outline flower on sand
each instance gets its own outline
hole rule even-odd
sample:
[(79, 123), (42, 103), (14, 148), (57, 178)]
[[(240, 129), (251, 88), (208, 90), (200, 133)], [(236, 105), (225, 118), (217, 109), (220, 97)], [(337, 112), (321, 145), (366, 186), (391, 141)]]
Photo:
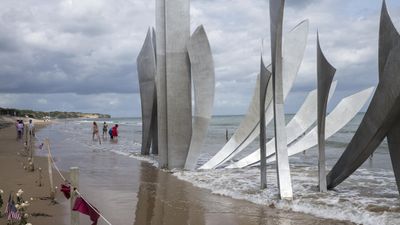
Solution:
[(0, 195), (4, 193), (4, 192), (1, 188), (0, 191)]
[(19, 197), (24, 193), (22, 189), (19, 189), (16, 194), (17, 197)]

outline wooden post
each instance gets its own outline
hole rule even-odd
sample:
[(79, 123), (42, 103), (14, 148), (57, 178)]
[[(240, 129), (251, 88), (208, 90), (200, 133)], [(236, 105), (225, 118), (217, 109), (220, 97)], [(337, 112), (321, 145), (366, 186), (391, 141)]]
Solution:
[(70, 169), (70, 173), (71, 191), (72, 194), (71, 195), (70, 201), (71, 205), (71, 225), (79, 225), (79, 213), (75, 211), (72, 211), (73, 205), (74, 207), (75, 200), (77, 196), (75, 190), (76, 189), (78, 189), (79, 185), (79, 168), (77, 167), (71, 167)]
[[(29, 170), (29, 171), (33, 172), (35, 170), (34, 165), (34, 157), (33, 159), (34, 155), (33, 152), (34, 150), (32, 142), (33, 142), (31, 135), (29, 130), (28, 130), (27, 141), (27, 147), (29, 156), (31, 160), (30, 161), (28, 166)], [(28, 128), (29, 129), (29, 125)]]
[(50, 197), (53, 201), (55, 197), (55, 190), (53, 181), (52, 164), (51, 153), (50, 148), (50, 144), (48, 139), (46, 139), (45, 142), (46, 142), (46, 146), (48, 151), (48, 169), (50, 185)]

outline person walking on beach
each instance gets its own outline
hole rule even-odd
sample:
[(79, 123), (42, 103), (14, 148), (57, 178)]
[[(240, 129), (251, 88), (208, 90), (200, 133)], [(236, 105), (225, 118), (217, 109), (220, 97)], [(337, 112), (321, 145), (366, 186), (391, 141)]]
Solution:
[(101, 139), (99, 135), (99, 131), (97, 123), (95, 121), (93, 122), (92, 131), (92, 141), (93, 139), (93, 142), (96, 135), (98, 139), (100, 144), (101, 144)]
[(32, 119), (29, 120), (28, 129), (29, 135), (34, 137), (35, 135), (35, 127), (33, 123)]
[(107, 136), (108, 126), (105, 121), (103, 124), (103, 133), (102, 134), (104, 140), (106, 136)]
[(17, 139), (21, 139), (23, 137), (24, 129), (24, 125), (22, 120), (18, 120), (18, 122), (16, 126), (17, 132)]

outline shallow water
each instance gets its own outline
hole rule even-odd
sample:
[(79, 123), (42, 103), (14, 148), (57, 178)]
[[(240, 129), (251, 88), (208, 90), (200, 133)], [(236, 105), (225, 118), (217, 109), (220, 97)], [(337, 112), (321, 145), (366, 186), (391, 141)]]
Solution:
[[(255, 211), (259, 212), (261, 208), (272, 204), (277, 208), (309, 213), (320, 217), (347, 220), (357, 223), (370, 224), (400, 224), (400, 203), (389, 156), (386, 141), (376, 151), (372, 159), (366, 161), (361, 168), (333, 191), (322, 194), (317, 192), (317, 151), (315, 147), (290, 158), (294, 197), (294, 202), (278, 201), (276, 182), (275, 165), (268, 165), (268, 188), (263, 191), (259, 191), (259, 172), (257, 168), (236, 169), (232, 170), (224, 169), (205, 171), (187, 172), (175, 171), (173, 175), (178, 178), (189, 182), (218, 194), (246, 200), (264, 205), (252, 208), (252, 212), (244, 212), (246, 220), (263, 220), (263, 217), (253, 215)], [(134, 217), (133, 209), (138, 215), (147, 214), (149, 210), (144, 210), (147, 200), (138, 199), (135, 195), (142, 196), (142, 192), (150, 198), (160, 199), (154, 196), (154, 187), (160, 178), (147, 182), (148, 177), (164, 177), (164, 172), (155, 169), (149, 170), (147, 164), (143, 166), (129, 157), (135, 157), (140, 150), (141, 134), (141, 124), (139, 119), (129, 118), (122, 118), (111, 121), (119, 124), (120, 137), (117, 144), (104, 139), (102, 146), (91, 140), (91, 120), (74, 120), (61, 122), (50, 126), (39, 133), (40, 138), (49, 137), (52, 143), (52, 148), (62, 168), (67, 169), (71, 166), (79, 166), (81, 170), (82, 184), (82, 189), (88, 193), (94, 188), (99, 189), (103, 197), (114, 204), (122, 204), (119, 199), (123, 199), (123, 205), (138, 205), (140, 207), (117, 211), (122, 214), (117, 218), (128, 218), (133, 225)], [(240, 122), (242, 116), (226, 116), (222, 117), (214, 117), (210, 126), (206, 143), (203, 147), (203, 152), (198, 163), (200, 165), (213, 156), (225, 144), (225, 130), (232, 134)], [(329, 139), (326, 145), (327, 166), (329, 170), (338, 159), (357, 128), (363, 115), (359, 114), (345, 127)], [(206, 219), (215, 214), (210, 213), (218, 199), (206, 200), (189, 195), (182, 201), (198, 203), (193, 210), (189, 210), (188, 215), (194, 215), (195, 220), (205, 217), (199, 224), (212, 224), (215, 219)], [(182, 203), (184, 209), (188, 207), (175, 197), (170, 207), (177, 207)], [(258, 143), (256, 139), (245, 151), (248, 152), (257, 149)], [(240, 204), (224, 197), (223, 204)], [(223, 224), (242, 224), (239, 219), (228, 217), (237, 223), (232, 222)], [(215, 215), (224, 214), (224, 210), (217, 208)], [(143, 176), (144, 168), (152, 173)], [(267, 135), (271, 137), (272, 131), (268, 126)], [(236, 211), (234, 205), (227, 213)], [(175, 179), (168, 174), (165, 179)], [(199, 214), (197, 207), (204, 209)], [(128, 157), (114, 157), (118, 154)], [(234, 160), (241, 159), (242, 153)], [(159, 216), (162, 220), (166, 220), (163, 216)], [(152, 161), (151, 157), (145, 160)], [(292, 217), (289, 221), (295, 222)], [(179, 215), (183, 218), (188, 216)], [(209, 196), (205, 194), (200, 196)], [(235, 203), (226, 203), (231, 201)]]

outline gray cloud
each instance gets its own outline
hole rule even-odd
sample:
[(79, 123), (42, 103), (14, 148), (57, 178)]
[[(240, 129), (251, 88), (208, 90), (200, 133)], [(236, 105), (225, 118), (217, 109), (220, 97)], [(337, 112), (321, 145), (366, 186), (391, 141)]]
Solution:
[[(40, 1), (30, 0), (21, 1), (3, 0), (0, 12), (0, 105), (5, 106), (32, 107), (49, 110), (59, 109), (61, 101), (67, 109), (105, 112), (111, 110), (116, 115), (129, 115), (133, 112), (140, 116), (140, 105), (138, 99), (138, 85), (135, 62), (148, 26), (154, 26), (154, 1), (132, 0), (117, 0), (112, 2), (104, 0), (44, 0)], [(379, 15), (381, 1), (311, 0), (286, 0), (284, 31), (288, 31), (302, 20), (308, 18), (310, 22), (310, 32), (307, 49), (298, 77), (286, 104), (287, 111), (293, 112), (297, 109), (307, 92), (315, 88), (316, 77), (315, 50), (316, 30), (319, 29), (322, 47), (329, 61), (337, 68), (338, 91), (331, 103), (339, 102), (340, 98), (360, 90), (377, 84), (377, 50)], [(215, 61), (217, 82), (214, 114), (240, 114), (246, 112), (253, 90), (259, 63), (262, 39), (264, 39), (264, 61), (269, 62), (269, 22), (268, 1), (262, 0), (193, 0), (191, 4), (191, 30), (203, 23), (208, 34)], [(395, 24), (400, 26), (400, 2), (389, 0), (387, 3)], [(114, 103), (116, 99), (126, 102), (120, 105)], [(30, 104), (40, 98), (41, 103)], [(107, 105), (107, 111), (101, 107)]]

